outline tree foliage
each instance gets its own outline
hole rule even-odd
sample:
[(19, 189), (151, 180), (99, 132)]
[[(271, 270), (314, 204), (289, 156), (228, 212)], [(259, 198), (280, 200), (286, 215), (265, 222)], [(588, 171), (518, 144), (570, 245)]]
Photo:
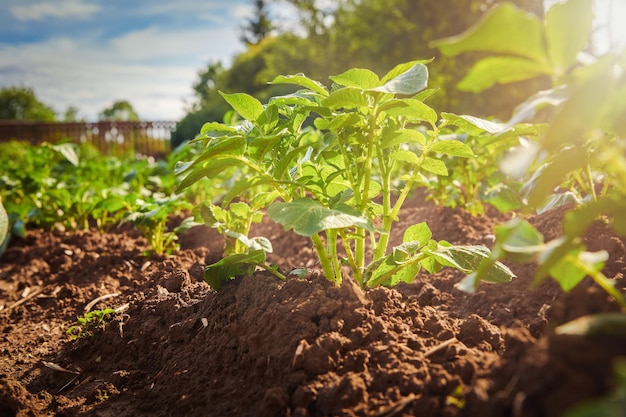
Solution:
[[(181, 131), (197, 133), (201, 126), (200, 120), (190, 115), (201, 110), (213, 117), (204, 121), (220, 121), (225, 108), (216, 90), (227, 92), (245, 92), (262, 100), (277, 95), (277, 87), (266, 83), (277, 75), (303, 73), (315, 80), (327, 80), (329, 75), (337, 74), (352, 68), (367, 68), (379, 73), (385, 73), (400, 63), (418, 59), (435, 59), (429, 66), (431, 71), (430, 86), (439, 90), (429, 99), (431, 104), (443, 110), (461, 114), (467, 113), (485, 117), (491, 114), (503, 120), (509, 118), (513, 108), (543, 86), (549, 86), (549, 79), (534, 79), (507, 86), (506, 93), (498, 86), (478, 94), (460, 91), (456, 87), (481, 56), (478, 52), (454, 57), (447, 57), (429, 44), (434, 40), (458, 34), (476, 22), (490, 8), (503, 1), (497, 0), (442, 0), (435, 2), (428, 0), (340, 0), (331, 3), (314, 0), (281, 0), (296, 9), (298, 25), (284, 28), (272, 35), (247, 43), (247, 50), (236, 56), (230, 68), (223, 68), (220, 64), (210, 63), (207, 70), (199, 72), (199, 82), (194, 86), (197, 96), (196, 105), (181, 124)], [(543, 0), (511, 0), (522, 9), (543, 18)], [(274, 27), (273, 22), (266, 22), (269, 27)]]
[(118, 100), (109, 107), (105, 108), (99, 115), (99, 120), (120, 121), (136, 121), (140, 119), (133, 107), (128, 101), (124, 100)]
[(49, 106), (38, 100), (34, 92), (31, 88), (21, 87), (7, 87), (0, 89), (0, 119), (13, 120), (51, 121), (55, 120), (55, 111)]
[(263, 0), (255, 0), (254, 5), (254, 16), (247, 20), (246, 24), (241, 28), (242, 32), (240, 38), (243, 43), (247, 45), (256, 45), (266, 38), (274, 28), (274, 26), (271, 22), (267, 5), (267, 2)]

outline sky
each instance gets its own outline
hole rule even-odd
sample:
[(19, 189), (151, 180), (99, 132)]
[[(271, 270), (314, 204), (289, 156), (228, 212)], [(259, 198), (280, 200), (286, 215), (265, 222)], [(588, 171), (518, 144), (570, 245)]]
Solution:
[[(235, 55), (245, 49), (239, 39), (241, 26), (253, 13), (253, 0), (1, 0), (0, 5), (0, 87), (17, 86), (32, 88), (39, 100), (53, 107), (61, 117), (70, 105), (79, 109), (79, 117), (95, 121), (101, 111), (118, 100), (128, 100), (143, 120), (180, 120), (186, 112), (187, 105), (193, 97), (192, 87), (199, 71), (210, 63), (220, 61), (228, 66)], [(606, 21), (605, 27), (613, 26), (613, 43), (626, 44), (626, 0), (598, 0), (598, 17)]]
[(152, 0), (96, 0), (3, 0), (0, 5), (0, 87), (19, 86), (32, 88), (39, 100), (53, 107), (61, 117), (69, 106), (79, 108), (79, 116), (94, 121), (100, 112), (117, 100), (128, 100), (143, 120), (179, 120), (185, 113), (185, 101), (192, 99), (192, 86), (199, 70), (206, 67), (210, 61), (221, 61), (228, 65), (234, 55), (245, 48), (239, 40), (241, 26), (254, 11), (251, 0), (178, 0), (174, 1)]

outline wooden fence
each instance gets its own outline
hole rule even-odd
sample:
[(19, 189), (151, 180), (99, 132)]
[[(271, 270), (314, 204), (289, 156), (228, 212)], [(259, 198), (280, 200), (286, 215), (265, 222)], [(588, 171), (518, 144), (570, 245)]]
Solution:
[(171, 150), (171, 134), (177, 123), (172, 121), (102, 121), (90, 123), (86, 122), (41, 122), (6, 120), (0, 120), (0, 142), (16, 140), (39, 144), (44, 142), (55, 143), (63, 141), (70, 141), (78, 144), (85, 143), (90, 143), (104, 153), (118, 155), (129, 152), (133, 152), (149, 156), (163, 156)]

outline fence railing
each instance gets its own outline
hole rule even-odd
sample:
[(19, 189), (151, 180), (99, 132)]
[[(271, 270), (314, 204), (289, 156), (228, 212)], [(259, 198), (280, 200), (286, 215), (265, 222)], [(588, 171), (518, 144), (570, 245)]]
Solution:
[(116, 121), (82, 122), (42, 122), (7, 120), (0, 120), (0, 142), (16, 140), (39, 144), (44, 142), (57, 143), (61, 141), (69, 141), (79, 144), (89, 142), (105, 154), (120, 154), (128, 152), (133, 152), (151, 156), (162, 156), (171, 150), (171, 134), (177, 123), (172, 121)]

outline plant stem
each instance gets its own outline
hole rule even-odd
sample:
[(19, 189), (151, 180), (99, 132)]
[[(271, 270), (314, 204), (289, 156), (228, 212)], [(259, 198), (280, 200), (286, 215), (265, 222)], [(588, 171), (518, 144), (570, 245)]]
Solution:
[(337, 285), (337, 280), (341, 281), (341, 277), (335, 277), (334, 271), (332, 265), (319, 234), (315, 234), (310, 237), (314, 245), (323, 270), (324, 274), (328, 280), (335, 282)]
[(580, 260), (574, 257), (573, 261), (576, 265), (582, 269), (603, 289), (610, 295), (615, 299), (622, 309), (626, 309), (626, 300), (622, 294), (614, 287), (613, 281), (606, 277), (601, 271), (597, 271), (591, 268), (584, 262), (580, 262)]

